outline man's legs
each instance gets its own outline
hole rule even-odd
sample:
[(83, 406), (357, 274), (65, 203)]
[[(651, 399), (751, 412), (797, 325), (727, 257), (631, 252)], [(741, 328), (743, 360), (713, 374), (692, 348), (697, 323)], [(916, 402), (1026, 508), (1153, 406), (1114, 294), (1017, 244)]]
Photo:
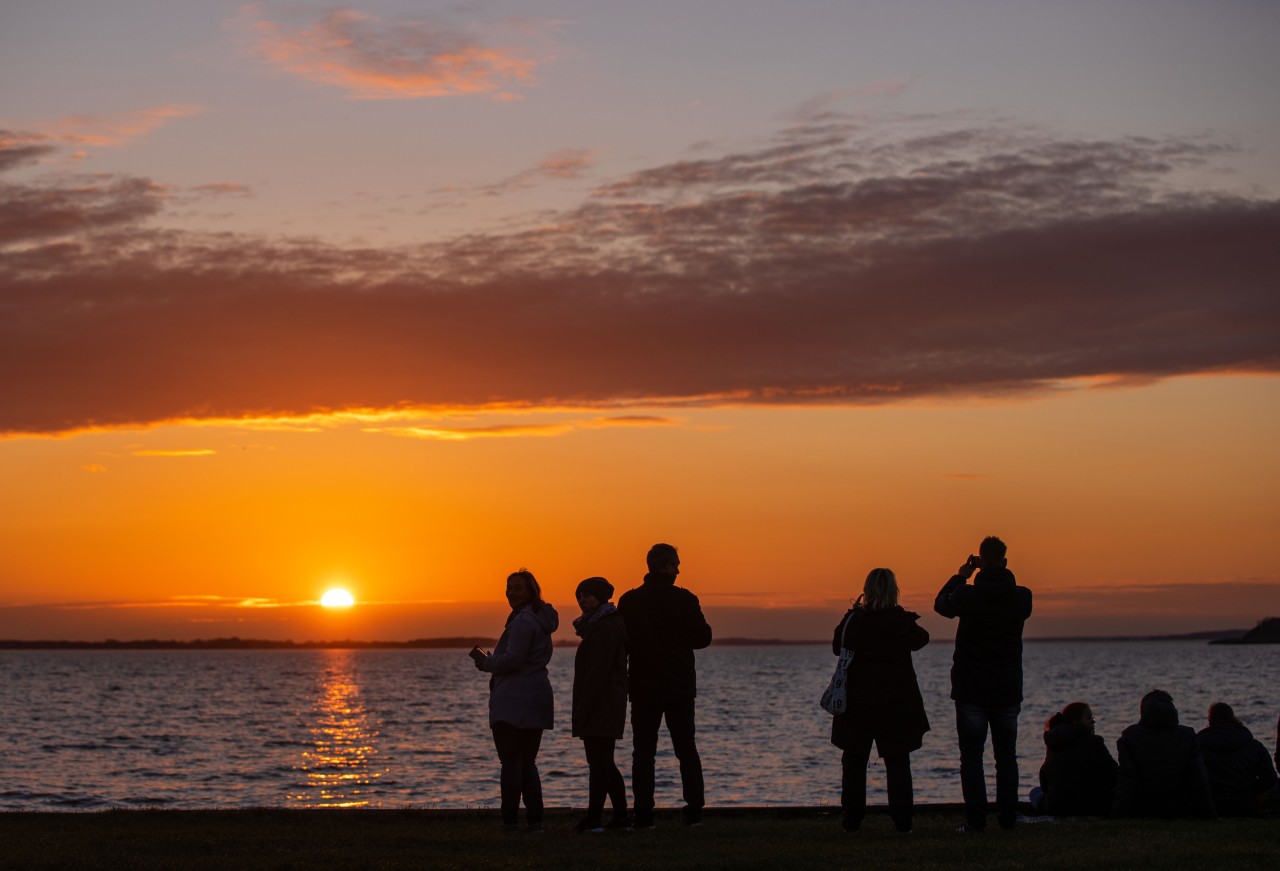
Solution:
[[(966, 823), (971, 829), (981, 830), (985, 828), (987, 808), (987, 794), (983, 766), (983, 759), (988, 727), (987, 709), (980, 706), (956, 702), (957, 732), (961, 760), (960, 765), (962, 791), (965, 807)], [(1015, 793), (1016, 797), (1016, 768), (1015, 764)]]
[(631, 703), (631, 718), (633, 749), (632, 785), (637, 826), (641, 827), (652, 824), (654, 804), (655, 778), (655, 760), (657, 749), (659, 727), (663, 716), (663, 707), (659, 701), (632, 698)]
[(1011, 828), (1015, 825), (1018, 801), (1019, 774), (1016, 753), (1017, 723), (1021, 705), (1015, 705), (1008, 707), (988, 710), (996, 772), (998, 820), (1002, 828)]
[(679, 760), (683, 794), (685, 802), (684, 817), (686, 823), (696, 823), (701, 821), (701, 811), (705, 804), (703, 771), (695, 739), (695, 699), (669, 702), (666, 706), (666, 723), (672, 739), (674, 753)]

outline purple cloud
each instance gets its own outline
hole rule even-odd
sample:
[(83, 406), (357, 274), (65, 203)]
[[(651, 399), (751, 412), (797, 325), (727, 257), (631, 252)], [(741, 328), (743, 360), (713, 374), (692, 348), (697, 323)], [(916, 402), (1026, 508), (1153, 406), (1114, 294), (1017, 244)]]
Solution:
[(0, 221), (7, 247), (0, 275), (0, 431), (38, 433), (179, 419), (303, 414), (346, 409), (609, 406), (729, 402), (867, 404), (924, 396), (1029, 393), (1081, 378), (1154, 379), (1180, 374), (1280, 370), (1279, 201), (1177, 189), (1178, 172), (1218, 158), (1218, 145), (1176, 140), (1065, 141), (994, 129), (877, 140), (845, 124), (786, 130), (779, 141), (717, 158), (654, 167), (602, 187), (578, 207), (526, 232), (467, 235), (444, 243), (397, 249), (340, 247), (314, 241), (146, 230), (129, 223), (162, 207), (161, 189), (148, 180), (98, 177), (88, 186), (9, 186)]

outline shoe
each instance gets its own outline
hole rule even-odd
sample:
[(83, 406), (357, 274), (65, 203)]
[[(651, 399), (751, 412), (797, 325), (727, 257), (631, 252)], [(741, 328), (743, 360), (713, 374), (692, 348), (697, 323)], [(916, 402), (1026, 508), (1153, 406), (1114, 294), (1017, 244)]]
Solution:
[(636, 813), (634, 820), (634, 829), (639, 830), (650, 830), (656, 828), (654, 818), (651, 813)]
[(513, 835), (518, 833), (519, 829), (518, 825), (514, 823), (503, 823), (502, 830), (505, 835)]
[(614, 814), (610, 821), (605, 827), (606, 830), (632, 831), (633, 827), (632, 821), (627, 813), (623, 812)]
[(534, 834), (543, 834), (545, 831), (541, 823), (530, 823), (528, 827), (529, 833)]
[(984, 829), (975, 827), (966, 822), (955, 829), (955, 832), (959, 834), (980, 834), (984, 832)]
[(579, 833), (584, 833), (599, 834), (605, 831), (604, 827), (598, 818), (585, 817), (577, 823), (574, 830)]
[(682, 810), (683, 825), (687, 827), (693, 827), (702, 825), (702, 813), (701, 808), (691, 808), (687, 806)]
[(1002, 830), (1010, 830), (1014, 828), (1016, 824), (1016, 817), (1006, 817), (1002, 815), (998, 818), (999, 825)]
[(850, 816), (844, 816), (842, 820), (842, 828), (847, 832), (856, 832), (860, 830), (861, 820)]

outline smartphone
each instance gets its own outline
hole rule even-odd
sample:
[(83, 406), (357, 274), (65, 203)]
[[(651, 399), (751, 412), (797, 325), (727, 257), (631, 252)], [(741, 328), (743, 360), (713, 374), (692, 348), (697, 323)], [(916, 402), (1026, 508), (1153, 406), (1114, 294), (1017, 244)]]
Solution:
[(468, 655), (476, 662), (479, 663), (483, 661), (489, 654), (478, 646), (471, 648)]

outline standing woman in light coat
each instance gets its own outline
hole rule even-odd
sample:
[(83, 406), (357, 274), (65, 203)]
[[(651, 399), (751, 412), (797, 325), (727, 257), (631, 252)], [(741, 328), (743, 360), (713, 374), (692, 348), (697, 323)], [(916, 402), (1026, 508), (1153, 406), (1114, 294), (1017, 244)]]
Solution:
[(546, 667), (554, 650), (550, 636), (558, 627), (558, 615), (551, 605), (543, 601), (539, 584), (531, 572), (523, 568), (507, 577), (506, 597), (511, 609), (503, 632), (492, 653), (487, 654), (477, 648), (471, 652), (477, 668), (490, 674), (489, 722), (501, 764), (501, 812), (504, 829), (513, 832), (517, 827), (519, 803), (523, 796), (528, 824), (532, 831), (542, 832), (543, 799), (536, 759), (544, 730), (553, 728), (553, 694)]
[[(625, 784), (614, 759), (615, 744), (623, 736), (627, 701), (627, 638), (625, 624), (611, 600), (615, 588), (604, 577), (593, 577), (580, 582), (575, 595), (583, 614), (572, 622), (582, 640), (576, 653), (572, 702), (572, 735), (582, 739), (589, 770), (588, 812), (576, 827), (579, 832), (599, 833), (606, 829), (630, 829)], [(602, 818), (606, 796), (612, 805), (612, 817), (606, 828)]]
[(912, 652), (923, 648), (929, 641), (928, 631), (918, 625), (919, 615), (905, 610), (898, 604), (899, 590), (893, 571), (879, 567), (868, 574), (862, 594), (835, 629), (833, 652), (839, 655), (843, 646), (853, 652), (846, 679), (847, 712), (833, 718), (831, 742), (842, 749), (842, 803), (844, 829), (855, 832), (860, 826), (866, 809), (866, 771), (873, 741), (885, 765), (890, 816), (899, 832), (912, 830), (913, 792), (909, 754), (922, 746), (923, 734), (930, 729), (912, 660)]

